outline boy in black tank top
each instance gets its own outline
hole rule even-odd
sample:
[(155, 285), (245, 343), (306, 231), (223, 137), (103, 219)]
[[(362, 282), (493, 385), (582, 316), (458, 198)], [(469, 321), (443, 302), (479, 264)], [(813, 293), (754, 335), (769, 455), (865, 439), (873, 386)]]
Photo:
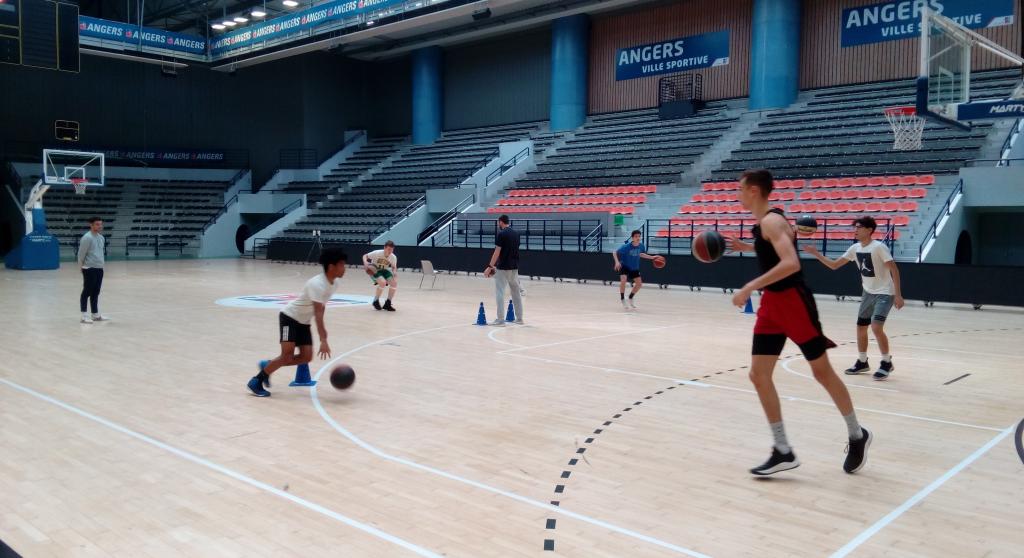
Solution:
[(746, 171), (741, 177), (739, 200), (759, 221), (753, 229), (754, 244), (726, 238), (727, 246), (732, 251), (752, 251), (756, 253), (762, 274), (734, 294), (733, 303), (742, 308), (755, 290), (764, 290), (754, 329), (750, 378), (755, 387), (774, 436), (774, 445), (771, 457), (763, 464), (750, 470), (753, 475), (763, 476), (798, 467), (799, 463), (787, 442), (781, 413), (781, 405), (772, 377), (775, 365), (788, 337), (798, 345), (812, 369), (816, 380), (827, 390), (847, 424), (849, 437), (848, 453), (843, 467), (848, 474), (861, 469), (866, 462), (866, 453), (872, 439), (872, 434), (858, 423), (849, 392), (830, 364), (826, 350), (836, 346), (822, 332), (813, 295), (804, 282), (793, 229), (781, 210), (771, 208), (768, 199), (773, 187), (773, 178), (767, 170)]

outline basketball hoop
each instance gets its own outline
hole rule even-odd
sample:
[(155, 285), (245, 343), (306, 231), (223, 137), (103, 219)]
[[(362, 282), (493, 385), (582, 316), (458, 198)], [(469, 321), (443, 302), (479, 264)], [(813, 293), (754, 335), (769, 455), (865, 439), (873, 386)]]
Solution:
[(925, 119), (917, 115), (915, 106), (903, 106), (901, 107), (893, 107), (884, 109), (885, 115), (892, 128), (895, 137), (893, 146), (894, 150), (906, 151), (913, 150), (920, 150), (922, 146), (922, 138), (925, 125)]
[(76, 195), (85, 195), (87, 188), (87, 180), (83, 178), (71, 178), (70, 181), (72, 183)]

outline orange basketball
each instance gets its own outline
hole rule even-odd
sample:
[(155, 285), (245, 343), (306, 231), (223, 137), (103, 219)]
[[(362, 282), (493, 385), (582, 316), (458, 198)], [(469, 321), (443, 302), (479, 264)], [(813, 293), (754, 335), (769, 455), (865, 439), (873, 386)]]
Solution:
[(653, 266), (658, 269), (664, 268), (666, 265), (666, 259), (662, 256), (656, 256), (652, 261)]

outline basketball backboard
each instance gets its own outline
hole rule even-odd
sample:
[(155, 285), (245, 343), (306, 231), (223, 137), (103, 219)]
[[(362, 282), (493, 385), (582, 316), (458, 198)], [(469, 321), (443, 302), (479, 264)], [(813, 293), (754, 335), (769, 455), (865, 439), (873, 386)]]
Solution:
[(52, 186), (57, 185), (70, 185), (77, 181), (91, 187), (101, 187), (105, 185), (105, 159), (103, 153), (48, 149), (44, 149), (43, 156), (43, 169), (42, 180), (44, 184)]
[(969, 128), (972, 120), (1003, 118), (1015, 118), (1024, 116), (1024, 80), (1006, 99), (978, 100), (971, 96), (971, 75), (972, 51), (984, 50), (1020, 67), (1024, 62), (1024, 58), (929, 8), (922, 8), (919, 76), (917, 82), (916, 111), (918, 115), (962, 128)]

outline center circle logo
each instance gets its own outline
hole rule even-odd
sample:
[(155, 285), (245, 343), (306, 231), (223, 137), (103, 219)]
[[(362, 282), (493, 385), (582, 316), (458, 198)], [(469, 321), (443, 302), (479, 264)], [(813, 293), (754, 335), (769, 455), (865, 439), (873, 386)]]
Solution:
[[(256, 309), (283, 309), (288, 303), (297, 298), (296, 294), (266, 294), (264, 295), (250, 295), (224, 298), (216, 300), (216, 304), (226, 307)], [(374, 299), (370, 296), (346, 294), (334, 294), (328, 303), (327, 307), (338, 307), (368, 305)]]
[(1021, 460), (1024, 464), (1024, 418), (1018, 425), (1016, 429), (1015, 441), (1016, 449)]

